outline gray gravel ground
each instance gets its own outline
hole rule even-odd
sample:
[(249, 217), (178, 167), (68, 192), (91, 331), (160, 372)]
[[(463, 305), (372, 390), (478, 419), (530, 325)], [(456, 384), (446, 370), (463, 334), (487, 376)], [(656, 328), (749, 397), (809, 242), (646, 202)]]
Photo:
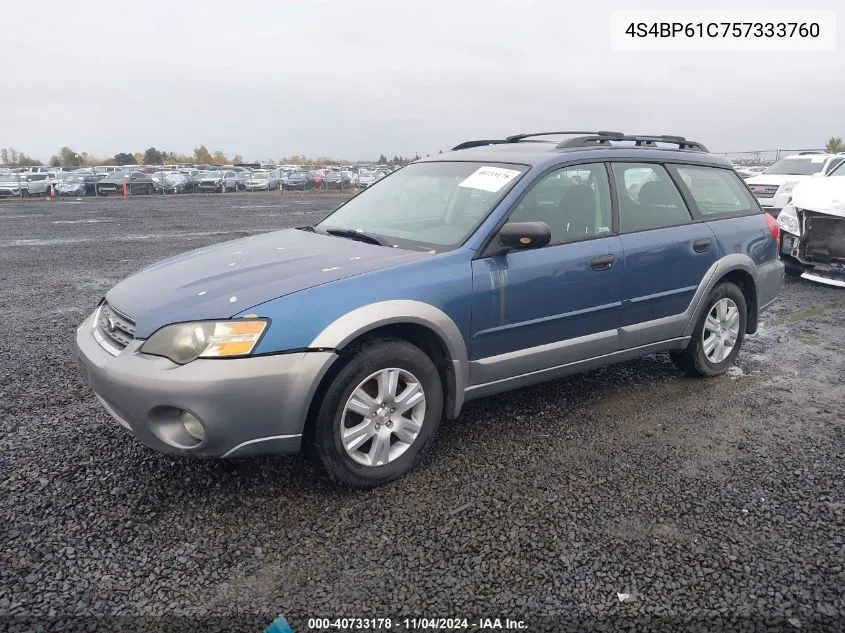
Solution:
[(137, 443), (106, 415), (78, 376), (71, 346), (75, 328), (109, 287), (135, 270), (160, 258), (227, 239), (315, 221), (339, 202), (337, 195), (228, 195), (75, 202), (2, 202), (0, 214), (0, 630), (261, 630), (278, 614), (287, 615), (297, 633), (315, 616), (393, 618), (393, 630), (425, 630), (404, 626), (403, 616), (469, 618), (470, 629), (478, 617), (523, 619), (530, 630), (845, 630), (845, 292), (791, 281), (755, 336), (749, 338), (732, 375), (709, 380), (683, 378), (662, 354), (469, 404), (458, 421), (445, 425), (423, 466), (393, 485), (367, 493), (339, 490), (319, 479), (299, 457), (201, 462), (156, 454)]

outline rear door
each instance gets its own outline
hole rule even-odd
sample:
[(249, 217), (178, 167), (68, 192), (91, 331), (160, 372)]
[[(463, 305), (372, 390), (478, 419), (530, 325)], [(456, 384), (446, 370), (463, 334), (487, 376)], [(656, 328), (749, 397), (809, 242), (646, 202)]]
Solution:
[(677, 185), (663, 164), (612, 162), (612, 169), (618, 206), (620, 236), (624, 252), (623, 301), (620, 318), (620, 348), (628, 349), (682, 336), (687, 320), (683, 317), (708, 269), (718, 260), (718, 249), (714, 234), (707, 224), (695, 221)]
[(473, 261), (472, 358), (470, 383), (484, 384), (616, 351), (618, 317), (621, 304), (623, 267), (621, 242), (613, 229), (609, 180), (606, 166), (602, 162), (561, 168), (540, 178), (511, 212), (507, 222), (543, 221), (551, 228), (551, 243), (545, 247), (479, 257)]

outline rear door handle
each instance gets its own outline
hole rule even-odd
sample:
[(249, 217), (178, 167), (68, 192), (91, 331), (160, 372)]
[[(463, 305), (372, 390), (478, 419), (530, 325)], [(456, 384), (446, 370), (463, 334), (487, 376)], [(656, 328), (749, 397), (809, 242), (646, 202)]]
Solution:
[(704, 239), (698, 239), (693, 242), (693, 248), (695, 252), (699, 253), (703, 253), (708, 251), (710, 246), (711, 240), (706, 238)]
[(590, 260), (590, 264), (593, 270), (600, 271), (605, 271), (610, 270), (615, 262), (615, 256), (611, 255), (604, 255), (595, 257)]

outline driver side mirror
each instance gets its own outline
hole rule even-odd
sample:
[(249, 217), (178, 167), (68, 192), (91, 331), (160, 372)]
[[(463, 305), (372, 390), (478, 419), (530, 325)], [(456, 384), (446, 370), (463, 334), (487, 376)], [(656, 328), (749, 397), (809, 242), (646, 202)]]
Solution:
[(544, 222), (534, 221), (532, 222), (509, 222), (502, 226), (499, 232), (499, 241), (502, 246), (510, 250), (520, 250), (536, 248), (540, 248), (548, 245), (551, 239), (551, 232), (549, 226)]

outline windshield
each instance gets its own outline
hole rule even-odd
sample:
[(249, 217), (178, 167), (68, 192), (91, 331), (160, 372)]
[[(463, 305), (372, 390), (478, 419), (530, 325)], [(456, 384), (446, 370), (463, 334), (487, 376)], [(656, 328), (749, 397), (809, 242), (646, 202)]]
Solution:
[(520, 165), (497, 165), (469, 162), (425, 162), (410, 165), (381, 180), (342, 206), (318, 225), (318, 229), (348, 229), (380, 236), (400, 246), (433, 248), (439, 250), (457, 247), (465, 241), (528, 168)]
[(80, 175), (69, 175), (71, 176), (67, 176), (64, 180), (66, 182), (75, 183), (84, 182), (85, 178), (84, 176)]
[(810, 175), (820, 172), (825, 162), (825, 157), (820, 156), (809, 159), (786, 158), (778, 161), (768, 168), (764, 173), (766, 174), (789, 175)]
[(264, 180), (269, 179), (269, 173), (265, 172), (253, 172), (250, 176), (251, 179), (258, 180)]

